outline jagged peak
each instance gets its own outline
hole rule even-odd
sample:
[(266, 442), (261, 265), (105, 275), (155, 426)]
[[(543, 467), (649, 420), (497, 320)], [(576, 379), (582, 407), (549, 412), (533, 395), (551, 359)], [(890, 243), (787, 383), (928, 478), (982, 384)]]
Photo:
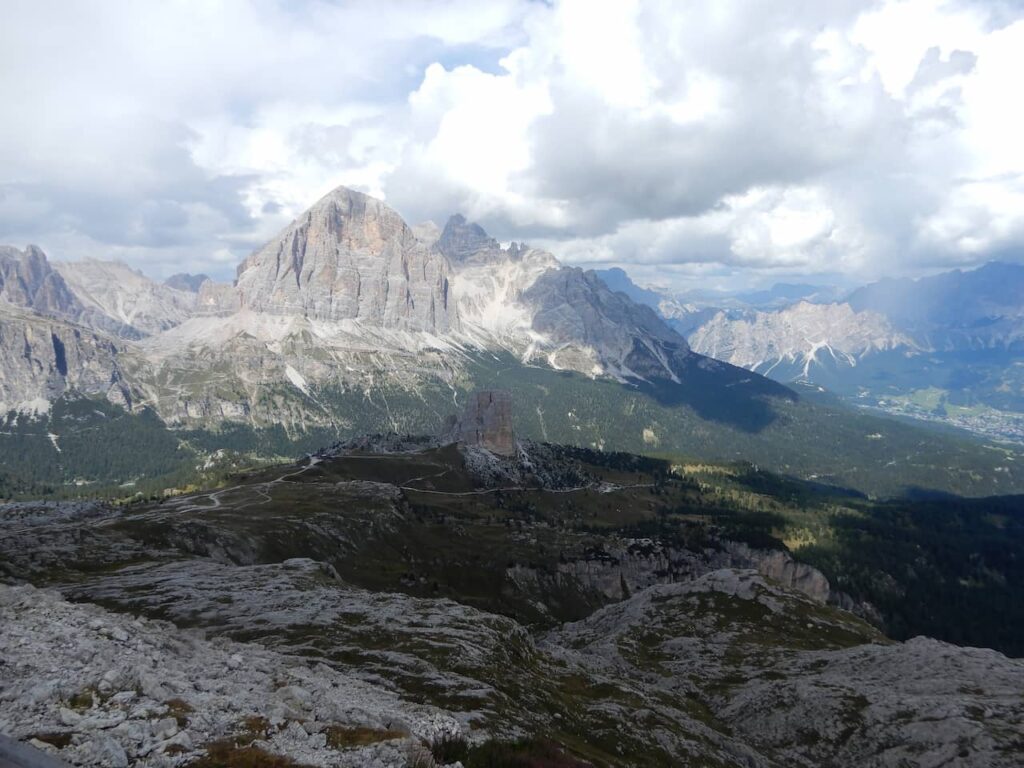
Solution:
[(390, 233), (403, 237), (413, 237), (412, 230), (399, 213), (387, 204), (384, 200), (364, 192), (340, 184), (323, 196), (292, 223), (289, 228), (307, 222), (313, 217), (340, 217), (339, 221), (357, 223), (362, 227), (365, 222), (374, 221), (382, 222)]
[(48, 258), (42, 248), (34, 244), (27, 244), (23, 250), (19, 250), (17, 246), (9, 245), (0, 245), (0, 255), (12, 259), (48, 262)]
[(451, 260), (457, 262), (467, 261), (481, 254), (488, 254), (493, 255), (501, 252), (501, 248), (497, 240), (491, 238), (479, 224), (469, 221), (460, 213), (456, 213), (449, 218), (437, 242), (437, 247)]

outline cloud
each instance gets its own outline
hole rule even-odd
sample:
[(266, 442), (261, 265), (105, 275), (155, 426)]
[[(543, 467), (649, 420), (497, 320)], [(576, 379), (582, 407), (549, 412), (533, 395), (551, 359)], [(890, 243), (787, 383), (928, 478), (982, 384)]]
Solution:
[[(393, 167), (402, 141), (395, 116), (429, 64), (455, 56), (485, 67), (494, 55), (522, 39), (516, 20), (524, 7), (517, 2), (474, 3), (456, 0), (417, 7), (398, 1), (336, 3), (320, 0), (292, 3), (270, 0), (142, 4), (124, 0), (93, 4), (70, 4), (47, 0), (13, 0), (5, 5), (0, 41), (5, 63), (0, 69), (0, 99), (8, 108), (0, 125), (0, 242), (39, 242), (59, 258), (119, 257), (154, 273), (177, 271), (176, 264), (238, 260), (334, 185), (348, 183), (382, 195), (379, 179)], [(228, 268), (212, 268), (226, 277)]]
[[(1020, 201), (1022, 107), (1014, 95), (1015, 73), (1024, 69), (1021, 11), (1010, 6), (936, 2), (838, 3), (791, 3), (762, 7), (743, 3), (617, 3), (611, 9), (569, 0), (537, 11), (528, 21), (529, 41), (501, 60), (501, 73), (485, 75), (488, 94), (502, 93), (508, 120), (495, 132), (496, 106), (478, 94), (481, 85), (471, 68), (432, 71), (410, 101), (418, 135), (384, 186), (405, 206), (433, 216), (456, 206), (504, 238), (531, 236), (578, 263), (709, 263), (754, 270), (800, 269), (812, 274), (844, 271), (866, 277), (969, 263), (1014, 253), (1022, 245)], [(459, 124), (458, 150), (434, 151), (453, 119)], [(458, 152), (468, 162), (445, 164)], [(433, 186), (438, 196), (415, 195)]]
[(212, 270), (220, 274), (335, 185), (344, 183), (384, 197), (413, 222), (461, 211), (503, 239), (540, 241), (568, 260), (583, 264), (630, 264), (651, 277), (846, 273), (864, 278), (978, 263), (992, 257), (1022, 258), (1024, 175), (1024, 106), (1016, 96), (1016, 75), (1024, 69), (1024, 12), (1018, 4), (961, 0), (884, 0), (753, 4), (730, 0), (593, 3), (585, 0), (409, 3), (251, 0), (207, 2), (66, 4), (48, 0), (11, 0), (1, 30), (0, 98), (9, 108), (0, 124), (0, 241), (37, 241), (61, 257), (118, 256), (153, 272)]

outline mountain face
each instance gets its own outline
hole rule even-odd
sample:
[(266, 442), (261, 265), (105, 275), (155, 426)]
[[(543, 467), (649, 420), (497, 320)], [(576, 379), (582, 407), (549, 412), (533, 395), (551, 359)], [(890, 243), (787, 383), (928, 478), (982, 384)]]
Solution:
[(196, 293), (189, 291), (183, 291), (151, 281), (139, 272), (118, 262), (87, 259), (82, 261), (58, 263), (54, 266), (78, 301), (95, 316), (109, 318), (124, 325), (120, 335), (136, 338), (162, 332), (183, 322), (193, 314), (196, 306)]
[(788, 374), (795, 370), (805, 379), (812, 379), (812, 368), (820, 366), (856, 366), (859, 359), (872, 353), (902, 348), (911, 353), (922, 351), (911, 338), (896, 330), (883, 315), (869, 311), (856, 312), (849, 304), (813, 304), (803, 302), (775, 312), (718, 313), (690, 335), (695, 351), (768, 375), (782, 365)]
[(590, 375), (608, 375), (620, 380), (657, 378), (678, 381), (676, 369), (690, 353), (685, 339), (670, 329), (651, 309), (609, 289), (596, 272), (561, 266), (551, 254), (514, 242), (505, 250), (477, 224), (468, 223), (461, 215), (451, 217), (436, 244), (452, 264), (460, 312), (466, 326), (489, 335), (493, 341), (520, 355), (524, 361), (541, 360), (556, 369), (570, 369)]
[[(666, 326), (649, 307), (639, 305), (608, 289), (596, 274), (575, 268), (565, 267), (545, 272), (522, 294), (522, 302), (533, 311), (532, 328), (561, 347), (576, 351), (598, 350), (595, 372), (607, 372), (620, 378), (665, 378), (678, 381), (676, 369), (690, 353), (685, 340)], [(558, 367), (558, 354), (551, 358), (553, 366)]]
[(18, 413), (47, 413), (53, 401), (69, 392), (97, 396), (130, 408), (133, 401), (132, 391), (120, 359), (125, 350), (124, 342), (94, 331), (53, 318), (26, 313), (0, 305), (0, 414)]
[(72, 293), (59, 273), (52, 268), (45, 255), (38, 247), (30, 245), (23, 252), (9, 246), (0, 246), (0, 300), (12, 306), (26, 309), (43, 315), (73, 319), (82, 316), (83, 308)]
[(438, 251), (424, 246), (400, 217), (380, 201), (343, 187), (327, 195), (271, 242), (240, 265), (236, 283), (242, 306), (254, 311), (280, 315), (300, 315), (311, 320), (335, 322), (353, 320), (375, 327), (443, 334), (458, 329), (458, 317), (450, 293), (448, 264)]

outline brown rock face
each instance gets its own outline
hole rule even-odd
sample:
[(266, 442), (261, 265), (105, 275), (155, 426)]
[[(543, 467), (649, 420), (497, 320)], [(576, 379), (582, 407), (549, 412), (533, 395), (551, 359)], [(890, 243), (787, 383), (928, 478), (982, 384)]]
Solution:
[(512, 424), (512, 401), (510, 392), (501, 390), (486, 390), (476, 392), (471, 395), (462, 416), (455, 425), (455, 439), (460, 443), (479, 446), (496, 454), (508, 456), (516, 452), (516, 444)]

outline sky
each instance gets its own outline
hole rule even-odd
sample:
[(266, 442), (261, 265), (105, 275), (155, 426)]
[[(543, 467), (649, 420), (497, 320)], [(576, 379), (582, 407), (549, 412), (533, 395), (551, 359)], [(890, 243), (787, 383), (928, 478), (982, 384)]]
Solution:
[(237, 263), (332, 188), (342, 184), (382, 197), (412, 224), (461, 212), (501, 240), (528, 241), (582, 267), (622, 266), (640, 283), (678, 289), (761, 286), (780, 280), (850, 283), (978, 265), (990, 260), (1024, 261), (1024, 2), (955, 0), (748, 2), (728, 0), (403, 1), (137, 0), (3, 0), (0, 51), (0, 244), (40, 244), (53, 259), (118, 258), (157, 278), (185, 270), (228, 279)]

